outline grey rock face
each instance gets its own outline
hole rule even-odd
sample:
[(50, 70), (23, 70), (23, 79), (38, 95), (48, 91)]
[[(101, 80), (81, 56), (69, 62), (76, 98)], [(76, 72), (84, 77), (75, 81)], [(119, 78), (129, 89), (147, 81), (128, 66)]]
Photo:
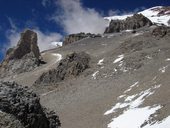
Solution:
[(37, 45), (37, 34), (34, 32), (30, 30), (25, 30), (22, 34), (21, 32), (21, 37), (16, 47), (12, 49), (11, 48), (9, 53), (9, 50), (8, 50), (6, 58), (7, 60), (10, 59), (8, 60), (15, 59), (20, 59), (27, 54), (31, 52), (32, 52), (37, 59), (39, 59), (40, 54), (39, 49)]
[(81, 53), (74, 53), (67, 55), (65, 59), (61, 60), (61, 61), (56, 69), (53, 69), (47, 72), (43, 73), (40, 77), (35, 83), (35, 85), (40, 85), (38, 84), (47, 85), (51, 83), (54, 83), (59, 82), (68, 78), (76, 77), (77, 76), (81, 73), (86, 69), (89, 67), (89, 63), (90, 59), (89, 55), (83, 52), (79, 52)]
[(152, 35), (156, 37), (163, 37), (168, 34), (170, 33), (170, 27), (163, 26), (159, 26), (157, 27), (152, 31)]
[(85, 34), (86, 33), (77, 33), (79, 34), (75, 34), (67, 35), (69, 36), (65, 37), (63, 44), (63, 45), (67, 45), (82, 39), (84, 38), (91, 37), (91, 38), (100, 37), (100, 35), (93, 34), (89, 33)]
[(2, 112), (0, 112), (0, 128), (24, 128), (24, 127), (20, 122), (19, 120), (18, 120), (13, 116), (9, 114)]
[(39, 49), (37, 45), (37, 34), (34, 32), (30, 30), (26, 30), (21, 34), (21, 38), (18, 43), (16, 47), (8, 49), (6, 56), (4, 60), (0, 66), (0, 77), (3, 78), (3, 77), (15, 75), (20, 73), (30, 71), (39, 66), (40, 62), (41, 62), (39, 58), (40, 58), (40, 53)]
[(131, 29), (135, 29), (140, 28), (146, 26), (151, 26), (152, 24), (152, 22), (147, 18), (141, 14), (135, 14), (131, 17), (129, 17), (124, 20), (111, 20), (109, 27), (106, 28), (105, 33), (110, 33), (119, 32), (123, 30)]
[(24, 88), (15, 83), (11, 83), (5, 82), (7, 83), (0, 83), (0, 110), (3, 112), (10, 114), (20, 121), (21, 124), (26, 128), (57, 128), (60, 126), (60, 122), (58, 116), (53, 112), (47, 112), (40, 104), (40, 100), (38, 96), (34, 93), (31, 91), (29, 91), (27, 87), (24, 87)]

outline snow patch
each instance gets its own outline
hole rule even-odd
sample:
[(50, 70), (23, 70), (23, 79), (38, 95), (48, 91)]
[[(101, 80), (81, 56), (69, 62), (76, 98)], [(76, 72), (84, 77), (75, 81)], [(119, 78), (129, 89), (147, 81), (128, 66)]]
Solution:
[(57, 58), (55, 62), (55, 63), (59, 62), (62, 58), (62, 55), (57, 53), (53, 53), (51, 54)]
[[(158, 9), (157, 11), (153, 9), (160, 8), (161, 10), (162, 6), (155, 6), (157, 7), (153, 7), (140, 12), (138, 12), (138, 14), (142, 14), (143, 15), (149, 19), (154, 23), (167, 25), (168, 27), (168, 22), (170, 18), (170, 16), (167, 11), (164, 15), (159, 15), (157, 14), (161, 11)], [(110, 22), (112, 20), (124, 20), (128, 17), (132, 17), (133, 15), (134, 14), (130, 14), (128, 15), (123, 15), (119, 16), (117, 15), (109, 17), (104, 17), (104, 19), (108, 20)]]
[(166, 69), (168, 66), (169, 65), (165, 66), (159, 69), (159, 70), (161, 73), (165, 73)]
[[(129, 126), (132, 128), (139, 128), (144, 122), (149, 120), (150, 115), (155, 113), (155, 112), (161, 108), (161, 106), (159, 105), (155, 105), (151, 107), (150, 106), (144, 107), (140, 107), (145, 100), (147, 98), (153, 94), (154, 94), (156, 89), (160, 87), (162, 85), (156, 85), (144, 91), (141, 91), (140, 93), (129, 96), (123, 95), (120, 96), (116, 99), (124, 98), (124, 101), (122, 102), (120, 102), (115, 105), (109, 110), (104, 113), (104, 115), (108, 115), (114, 112), (116, 112), (121, 109), (124, 109), (123, 113), (121, 114), (117, 117), (113, 118), (111, 123), (108, 124), (108, 128), (124, 128), (128, 126)], [(132, 87), (129, 88), (132, 88), (138, 85), (138, 82), (134, 82), (136, 83), (130, 86)]]
[(116, 118), (112, 120), (112, 121), (109, 125), (108, 123), (108, 128), (126, 128), (130, 126), (130, 128), (140, 128), (140, 127), (146, 119), (147, 120), (148, 120), (150, 115), (154, 113), (159, 109), (162, 107), (159, 106), (155, 106), (157, 107), (149, 108), (151, 107), (140, 108), (130, 109), (124, 112), (123, 114)]
[(134, 84), (130, 86), (130, 88), (123, 92), (126, 93), (132, 90), (133, 87), (137, 86), (139, 82), (138, 81), (134, 83)]
[(92, 76), (93, 79), (97, 79), (96, 78), (99, 73), (99, 71), (97, 71), (93, 73)]
[(168, 58), (164, 61), (170, 61), (170, 58)]
[(98, 65), (103, 65), (104, 58), (100, 60), (99, 60), (97, 64)]
[(115, 59), (113, 63), (117, 63), (121, 61), (124, 57), (123, 53), (121, 56), (120, 54), (116, 60)]

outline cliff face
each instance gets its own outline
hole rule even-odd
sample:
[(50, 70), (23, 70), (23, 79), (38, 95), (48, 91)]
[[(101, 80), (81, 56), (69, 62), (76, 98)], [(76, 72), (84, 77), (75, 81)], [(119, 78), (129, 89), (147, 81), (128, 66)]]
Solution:
[(24, 72), (30, 71), (37, 67), (40, 63), (40, 53), (39, 49), (37, 45), (37, 34), (34, 32), (30, 30), (25, 30), (22, 34), (21, 32), (21, 37), (16, 47), (8, 49), (6, 55), (5, 59), (4, 60), (0, 66), (0, 77), (10, 76), (16, 74), (18, 74)]
[(95, 38), (96, 37), (100, 37), (100, 35), (93, 34), (89, 33), (85, 34), (87, 33), (78, 33), (76, 34), (71, 34), (66, 37), (65, 38), (63, 44), (63, 45), (67, 45), (80, 40), (88, 37)]
[(124, 30), (128, 30), (131, 29), (129, 30), (140, 28), (146, 26), (151, 26), (152, 24), (152, 22), (147, 18), (141, 14), (135, 14), (131, 17), (126, 18), (126, 20), (111, 20), (109, 27), (106, 28), (105, 33), (110, 33), (119, 32)]

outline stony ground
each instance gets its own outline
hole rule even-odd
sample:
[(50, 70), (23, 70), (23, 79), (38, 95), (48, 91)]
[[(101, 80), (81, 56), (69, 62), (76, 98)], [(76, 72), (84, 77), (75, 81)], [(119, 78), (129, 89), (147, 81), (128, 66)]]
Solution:
[[(119, 116), (124, 109), (108, 115), (104, 115), (105, 112), (110, 109), (119, 101), (118, 97), (124, 94), (129, 95), (139, 94), (142, 91), (149, 89), (154, 89), (154, 93), (146, 98), (140, 107), (158, 105), (162, 107), (157, 113), (157, 117), (154, 119), (161, 120), (170, 115), (170, 99), (169, 101), (170, 93), (169, 84), (170, 67), (170, 43), (169, 45), (170, 36), (158, 37), (153, 36), (151, 33), (154, 28), (153, 26), (150, 28), (144, 28), (136, 31), (136, 33), (126, 32), (104, 35), (103, 37), (87, 38), (72, 44), (60, 48), (47, 51), (41, 54), (47, 63), (31, 72), (19, 75), (14, 78), (14, 80), (23, 85), (32, 85), (39, 76), (46, 70), (48, 70), (54, 67), (58, 64), (58, 57), (54, 54), (61, 54), (63, 58), (68, 54), (75, 51), (78, 52), (83, 51), (87, 53), (91, 56), (90, 67), (79, 76), (75, 78), (60, 82), (53, 86), (36, 87), (30, 86), (41, 95), (41, 103), (46, 107), (57, 112), (60, 118), (62, 128), (106, 128), (113, 118)], [(130, 87), (136, 82), (138, 82), (138, 86)]]

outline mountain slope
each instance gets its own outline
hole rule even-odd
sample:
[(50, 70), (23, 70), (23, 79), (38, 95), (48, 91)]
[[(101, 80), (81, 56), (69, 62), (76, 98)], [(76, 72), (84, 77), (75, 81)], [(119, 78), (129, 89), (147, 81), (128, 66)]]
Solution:
[[(47, 63), (39, 67), (32, 71), (15, 76), (13, 80), (23, 85), (32, 85), (40, 77), (42, 73), (54, 68), (59, 64), (60, 59), (73, 52), (85, 52), (89, 54), (91, 59), (90, 63), (90, 67), (78, 76), (53, 84), (37, 86), (31, 86), (30, 88), (34, 89), (41, 97), (41, 104), (46, 107), (57, 112), (60, 118), (62, 128), (79, 128), (77, 127), (86, 128), (95, 128), (93, 127), (102, 128), (110, 127), (113, 128), (121, 128), (125, 125), (129, 125), (125, 122), (130, 122), (130, 126), (130, 127), (135, 128), (142, 126), (148, 128), (151, 122), (155, 123), (152, 127), (161, 126), (160, 120), (168, 120), (168, 116), (170, 115), (169, 104), (170, 90), (169, 86), (170, 64), (170, 46), (169, 42), (170, 38), (170, 29), (165, 27), (163, 28), (155, 26), (137, 29), (136, 33), (124, 32), (110, 34), (106, 34), (101, 37), (91, 38), (86, 38), (84, 39), (59, 48), (43, 52), (41, 55)], [(162, 30), (167, 31), (162, 36)], [(162, 125), (167, 122), (162, 121)], [(134, 115), (134, 113), (138, 113), (138, 115)], [(137, 123), (131, 123), (131, 121), (135, 122)]]
[[(170, 19), (170, 7), (168, 6), (169, 7), (159, 6), (155, 6), (157, 7), (153, 7), (140, 12), (138, 12), (138, 14), (142, 14), (149, 19), (154, 23), (159, 24), (163, 24), (168, 26), (169, 25), (168, 22)], [(118, 20), (116, 19), (120, 20), (124, 20), (128, 17), (134, 16), (132, 15), (134, 14), (130, 14), (126, 15), (118, 16), (105, 17), (104, 19), (111, 21), (112, 20)]]

